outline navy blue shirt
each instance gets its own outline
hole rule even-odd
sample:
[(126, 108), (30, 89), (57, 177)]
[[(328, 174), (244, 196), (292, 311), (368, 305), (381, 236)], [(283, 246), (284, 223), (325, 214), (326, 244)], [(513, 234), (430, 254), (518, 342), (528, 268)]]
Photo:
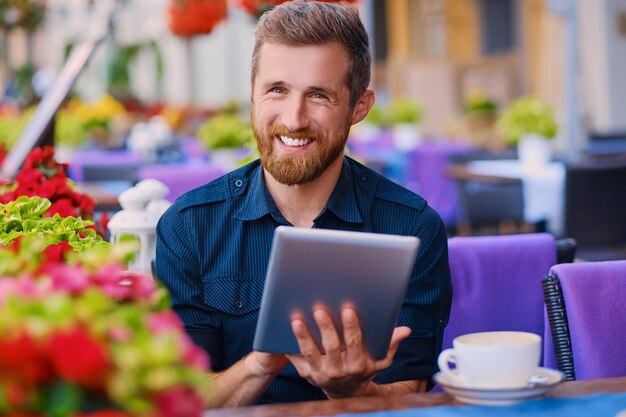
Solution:
[[(209, 353), (213, 370), (220, 371), (231, 366), (251, 352), (274, 229), (279, 225), (291, 225), (278, 210), (265, 185), (262, 167), (257, 160), (180, 197), (161, 218), (157, 227), (156, 273), (170, 291), (173, 308), (183, 322), (188, 333), (196, 343)], [(391, 367), (377, 376), (374, 381), (381, 383), (430, 378), (435, 370), (436, 358), (441, 348), (442, 334), (449, 317), (451, 298), (450, 276), (447, 253), (447, 238), (444, 225), (437, 213), (420, 197), (345, 156), (340, 177), (324, 209), (314, 221), (314, 228), (333, 229), (416, 236), (422, 240), (400, 315), (398, 324), (412, 328), (411, 336), (401, 343)], [(324, 393), (299, 376), (290, 363), (276, 378), (259, 402), (268, 403), (326, 399)]]

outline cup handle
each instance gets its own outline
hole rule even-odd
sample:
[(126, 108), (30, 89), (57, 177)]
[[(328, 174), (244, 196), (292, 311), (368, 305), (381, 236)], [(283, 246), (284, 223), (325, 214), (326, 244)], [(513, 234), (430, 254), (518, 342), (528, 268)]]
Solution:
[(455, 352), (453, 348), (448, 348), (441, 352), (438, 358), (438, 366), (442, 372), (451, 372), (449, 365), (449, 363), (456, 363)]

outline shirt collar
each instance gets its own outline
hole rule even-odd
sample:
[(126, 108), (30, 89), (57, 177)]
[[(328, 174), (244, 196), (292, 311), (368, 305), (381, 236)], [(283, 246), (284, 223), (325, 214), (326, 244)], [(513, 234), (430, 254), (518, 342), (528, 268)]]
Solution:
[[(356, 201), (353, 184), (353, 173), (346, 158), (344, 158), (339, 179), (325, 207), (322, 212), (322, 216), (328, 210), (332, 211), (335, 215), (346, 222), (361, 223), (362, 219)], [(245, 196), (241, 206), (235, 215), (236, 218), (243, 220), (256, 220), (268, 214), (272, 214), (277, 209), (275, 204), (266, 188), (263, 173), (263, 169), (260, 163), (252, 175), (250, 179), (249, 189)]]

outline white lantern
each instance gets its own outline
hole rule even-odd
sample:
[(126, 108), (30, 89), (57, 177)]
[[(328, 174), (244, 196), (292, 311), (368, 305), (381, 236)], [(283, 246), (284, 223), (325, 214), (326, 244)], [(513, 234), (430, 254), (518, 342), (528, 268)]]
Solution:
[(130, 239), (136, 239), (139, 243), (139, 248), (134, 260), (129, 264), (128, 269), (146, 274), (151, 274), (151, 264), (153, 257), (150, 250), (156, 246), (156, 224), (153, 217), (146, 209), (150, 199), (150, 195), (144, 190), (134, 187), (121, 193), (118, 199), (122, 209), (113, 215), (108, 225), (111, 244)]

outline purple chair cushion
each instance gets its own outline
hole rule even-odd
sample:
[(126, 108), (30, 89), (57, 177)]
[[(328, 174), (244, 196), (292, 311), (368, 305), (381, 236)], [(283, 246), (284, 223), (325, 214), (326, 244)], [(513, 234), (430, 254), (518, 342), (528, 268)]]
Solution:
[[(549, 273), (559, 278), (567, 313), (576, 379), (590, 379), (620, 376), (626, 376), (626, 304), (624, 300), (626, 293), (626, 261), (604, 261), (554, 265)], [(556, 368), (553, 346), (549, 344), (546, 348), (546, 364)], [(546, 342), (552, 339), (546, 336)], [(546, 335), (551, 332), (547, 328)]]
[(429, 205), (437, 211), (446, 224), (453, 225), (458, 222), (458, 195), (456, 182), (448, 175), (449, 159), (452, 154), (469, 152), (472, 148), (470, 144), (456, 141), (444, 140), (440, 141), (424, 141), (420, 146), (413, 150), (408, 158), (405, 176), (405, 185), (428, 201)]
[(175, 165), (159, 164), (140, 166), (138, 174), (140, 180), (151, 178), (161, 181), (169, 188), (169, 192), (165, 197), (168, 201), (173, 202), (184, 193), (207, 183), (212, 180), (217, 178), (225, 173), (223, 169), (212, 164), (207, 163), (203, 164)]
[(544, 331), (544, 305), (541, 279), (556, 262), (556, 244), (553, 236), (545, 233), (489, 236), (457, 237), (449, 239), (449, 259), (453, 289), (453, 295), (450, 319), (444, 332), (443, 349), (451, 347), (453, 338), (463, 334), (486, 331), (498, 331), (502, 330), (525, 331), (543, 335)]

